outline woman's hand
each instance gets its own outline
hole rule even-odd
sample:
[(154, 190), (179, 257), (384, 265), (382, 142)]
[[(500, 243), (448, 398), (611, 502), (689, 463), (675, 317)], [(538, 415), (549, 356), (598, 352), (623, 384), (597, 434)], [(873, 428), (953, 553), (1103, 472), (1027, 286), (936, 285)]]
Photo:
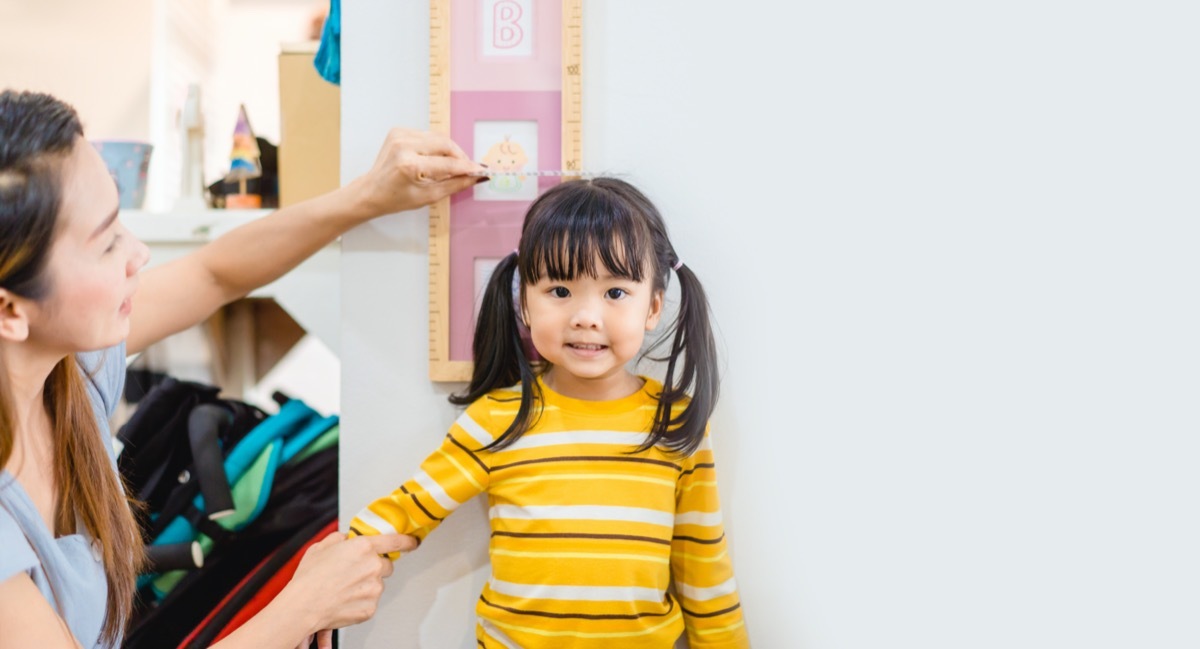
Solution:
[(474, 162), (450, 139), (430, 132), (396, 128), (390, 131), (371, 170), (353, 182), (366, 210), (372, 217), (419, 208), (479, 183), (483, 178), (468, 175), (484, 170), (482, 166)]
[(405, 552), (416, 548), (418, 543), (414, 537), (401, 535), (364, 536), (346, 539), (343, 534), (335, 532), (309, 548), (302, 559), (292, 579), (280, 596), (293, 611), (303, 614), (303, 619), (310, 624), (310, 633), (320, 631), (317, 636), (321, 647), (331, 647), (331, 632), (325, 631), (363, 622), (373, 616), (383, 589), (383, 579), (393, 573), (393, 563), (382, 555), (396, 551)]

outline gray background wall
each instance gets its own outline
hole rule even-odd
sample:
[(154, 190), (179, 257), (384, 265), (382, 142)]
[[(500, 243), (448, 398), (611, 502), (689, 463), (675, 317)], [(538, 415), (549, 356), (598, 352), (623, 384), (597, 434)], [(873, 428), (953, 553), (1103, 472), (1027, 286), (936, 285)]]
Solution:
[[(709, 288), (728, 372), (714, 427), (726, 521), (754, 646), (831, 648), (1194, 647), (1200, 645), (1200, 530), (1196, 516), (1200, 342), (1197, 180), (1200, 175), (1199, 11), (1186, 2), (873, 2), (801, 3), (590, 0), (585, 8), (585, 163), (588, 168), (627, 172), (662, 207), (681, 252)], [(424, 212), (392, 216), (344, 237), (342, 520), (404, 479), (440, 439), (456, 414), (426, 377), (427, 216)], [(427, 2), (360, 0), (344, 4), (343, 179), (367, 170), (388, 127), (427, 125)], [(467, 505), (398, 567), (377, 619), (342, 635), (349, 647), (473, 647), (473, 603), (486, 573), (486, 512), (478, 502)]]

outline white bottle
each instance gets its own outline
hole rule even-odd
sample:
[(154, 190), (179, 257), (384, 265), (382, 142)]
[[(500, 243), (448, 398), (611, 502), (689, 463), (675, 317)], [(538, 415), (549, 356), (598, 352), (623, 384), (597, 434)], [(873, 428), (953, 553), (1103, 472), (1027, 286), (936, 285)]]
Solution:
[(204, 163), (203, 159), (204, 129), (200, 97), (200, 88), (198, 84), (189, 84), (187, 97), (180, 113), (179, 122), (182, 138), (182, 174), (181, 193), (174, 211), (201, 211), (207, 209), (207, 203), (204, 197), (205, 187), (203, 180)]

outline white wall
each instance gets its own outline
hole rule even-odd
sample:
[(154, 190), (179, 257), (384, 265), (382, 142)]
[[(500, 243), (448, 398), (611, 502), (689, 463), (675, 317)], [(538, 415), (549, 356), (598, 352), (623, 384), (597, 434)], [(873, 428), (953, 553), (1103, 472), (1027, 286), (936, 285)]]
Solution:
[[(726, 518), (749, 628), (756, 647), (887, 648), (1190, 647), (1199, 646), (1200, 567), (1196, 456), (1200, 451), (1200, 331), (1197, 179), (1200, 175), (1200, 95), (1195, 80), (1197, 10), (1184, 2), (1090, 3), (1047, 0), (987, 4), (942, 2), (710, 3), (659, 0), (586, 3), (584, 166), (626, 172), (664, 209), (678, 248), (709, 288), (729, 369), (714, 427)], [(455, 413), (426, 377), (426, 215), (392, 216), (344, 238), (342, 519), (401, 482), (443, 436)], [(344, 4), (343, 179), (366, 170), (388, 126), (427, 124), (427, 3), (364, 0)], [(451, 518), (420, 551), (401, 562), (376, 620), (343, 634), (348, 647), (472, 647), (472, 607), (486, 570), (486, 520), (477, 502)]]
[[(342, 244), (342, 428), (340, 480), (341, 520), (348, 521), (361, 506), (396, 487), (440, 441), (456, 415), (445, 399), (449, 388), (428, 382), (426, 304), (428, 211), (380, 219), (345, 235)], [(381, 1), (342, 3), (342, 178), (347, 181), (368, 170), (389, 128), (396, 126), (427, 127), (428, 37), (427, 3)], [(464, 505), (411, 560), (399, 562), (378, 615), (372, 621), (342, 633), (346, 647), (473, 647), (473, 603), (487, 575), (487, 534), (485, 509), (477, 501)]]
[(186, 99), (189, 84), (200, 84), (204, 126), (204, 180), (206, 187), (224, 176), (229, 170), (232, 139), (240, 105), (244, 105), (254, 133), (277, 145), (280, 140), (280, 116), (278, 58), (281, 44), (309, 39), (311, 17), (329, 5), (321, 0), (155, 0), (152, 117), (151, 136), (157, 148), (150, 173), (146, 210), (170, 211), (179, 197), (182, 168), (182, 139), (177, 120)]
[(214, 179), (228, 173), (233, 131), (236, 125), (239, 105), (244, 103), (252, 127), (257, 135), (277, 144), (280, 140), (280, 113), (278, 67), (279, 44), (308, 40), (311, 16), (321, 5), (328, 6), (328, 1), (314, 0), (209, 0), (220, 17), (214, 38), (215, 66), (212, 79), (218, 80), (207, 117), (206, 147), (213, 155), (206, 160), (206, 177)]
[(77, 0), (0, 0), (0, 89), (31, 90), (53, 94), (76, 106), (90, 138), (147, 139), (149, 135), (152, 0), (114, 0), (110, 2), (84, 2)]

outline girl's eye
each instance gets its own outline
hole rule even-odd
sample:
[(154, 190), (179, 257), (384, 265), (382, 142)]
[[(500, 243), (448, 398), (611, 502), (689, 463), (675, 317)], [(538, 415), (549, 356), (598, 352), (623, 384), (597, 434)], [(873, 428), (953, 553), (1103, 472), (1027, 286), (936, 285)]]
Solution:
[(569, 297), (570, 293), (569, 290), (564, 287), (559, 286), (552, 289), (553, 296), (560, 298), (564, 298)]
[(105, 251), (105, 253), (112, 252), (116, 247), (120, 239), (120, 234), (117, 234), (113, 239), (112, 243), (108, 247)]
[(622, 298), (626, 295), (626, 290), (619, 288), (611, 288), (606, 293), (607, 297), (614, 300)]

